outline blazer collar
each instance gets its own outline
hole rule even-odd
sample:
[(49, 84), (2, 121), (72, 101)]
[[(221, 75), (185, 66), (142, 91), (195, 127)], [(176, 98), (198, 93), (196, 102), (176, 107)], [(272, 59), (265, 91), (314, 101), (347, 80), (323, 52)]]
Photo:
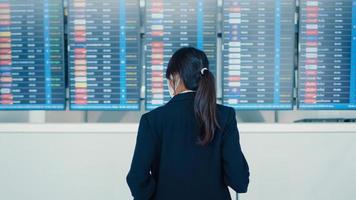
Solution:
[(188, 99), (193, 100), (194, 100), (196, 92), (195, 91), (193, 92), (180, 93), (174, 96), (173, 97), (169, 102), (179, 101)]

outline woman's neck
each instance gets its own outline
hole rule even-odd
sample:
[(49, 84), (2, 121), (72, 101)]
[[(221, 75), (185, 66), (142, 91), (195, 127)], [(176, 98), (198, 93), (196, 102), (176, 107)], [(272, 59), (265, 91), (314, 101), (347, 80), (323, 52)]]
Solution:
[(192, 90), (185, 90), (180, 92), (177, 94), (183, 93), (192, 92), (196, 92)]
[(188, 90), (184, 84), (180, 84), (176, 90), (175, 94), (185, 93), (190, 92), (196, 92), (194, 91), (189, 89)]

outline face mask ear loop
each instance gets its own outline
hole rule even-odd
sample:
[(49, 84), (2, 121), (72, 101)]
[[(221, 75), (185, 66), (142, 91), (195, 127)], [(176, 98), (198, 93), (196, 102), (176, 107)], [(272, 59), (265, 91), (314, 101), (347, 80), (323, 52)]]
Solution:
[(180, 81), (180, 79), (178, 79), (177, 84), (174, 85), (174, 91), (176, 94), (176, 91), (179, 85)]
[(173, 80), (173, 87), (172, 87), (174, 91), (172, 92), (176, 93), (176, 91), (179, 85), (180, 81), (180, 80), (179, 78), (176, 85), (176, 81), (172, 74), (170, 76), (171, 80)]
[[(171, 80), (172, 80), (173, 84), (173, 88), (171, 85), (170, 87), (174, 89), (173, 90), (174, 93), (175, 91), (174, 87), (175, 89), (175, 81), (173, 76), (171, 73), (170, 78), (169, 80)], [(167, 82), (169, 83), (167, 84), (170, 84), (170, 81)]]

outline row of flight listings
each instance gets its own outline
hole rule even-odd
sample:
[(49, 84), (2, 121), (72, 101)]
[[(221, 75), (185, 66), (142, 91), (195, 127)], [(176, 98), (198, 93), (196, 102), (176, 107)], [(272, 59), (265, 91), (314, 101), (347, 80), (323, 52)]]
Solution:
[[(63, 14), (62, 0), (0, 0), (0, 109), (13, 110), (21, 109), (36, 110), (61, 110), (66, 108), (66, 78), (64, 74), (68, 74), (69, 95), (69, 107), (73, 110), (140, 110), (141, 66), (140, 61), (140, 10), (138, 0), (68, 0), (68, 51), (64, 53)], [(237, 109), (293, 109), (295, 28), (295, 0), (224, 0), (222, 12), (223, 21), (222, 46), (222, 103)], [(299, 69), (297, 81), (297, 102), (299, 109), (356, 109), (356, 0), (331, 1), (327, 0), (300, 0), (299, 52)], [(185, 46), (193, 46), (205, 51), (210, 59), (210, 70), (216, 75), (217, 28), (218, 8), (216, 0), (146, 0), (145, 9), (145, 64), (145, 106), (148, 111), (166, 103), (170, 98), (164, 74), (170, 56), (179, 48)], [(64, 66), (65, 54), (68, 59), (69, 68), (67, 73)]]

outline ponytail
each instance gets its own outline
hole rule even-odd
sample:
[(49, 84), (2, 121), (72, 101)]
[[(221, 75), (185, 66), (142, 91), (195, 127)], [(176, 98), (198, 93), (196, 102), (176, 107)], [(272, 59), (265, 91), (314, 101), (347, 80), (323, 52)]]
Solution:
[(214, 136), (215, 129), (216, 127), (220, 128), (217, 120), (216, 111), (216, 95), (215, 80), (213, 74), (206, 68), (201, 69), (201, 76), (195, 98), (194, 103), (194, 111), (196, 118), (198, 122), (200, 132), (199, 137), (199, 144), (203, 145), (207, 145), (213, 140)]
[(199, 129), (198, 142), (201, 145), (208, 145), (213, 140), (215, 129), (220, 127), (217, 120), (216, 107), (216, 92), (214, 75), (208, 70), (209, 62), (205, 53), (198, 49), (191, 47), (183, 47), (175, 52), (170, 59), (166, 71), (166, 78), (169, 79), (177, 73), (183, 81), (184, 85), (187, 89), (196, 91), (194, 102), (194, 114), (198, 124)]

